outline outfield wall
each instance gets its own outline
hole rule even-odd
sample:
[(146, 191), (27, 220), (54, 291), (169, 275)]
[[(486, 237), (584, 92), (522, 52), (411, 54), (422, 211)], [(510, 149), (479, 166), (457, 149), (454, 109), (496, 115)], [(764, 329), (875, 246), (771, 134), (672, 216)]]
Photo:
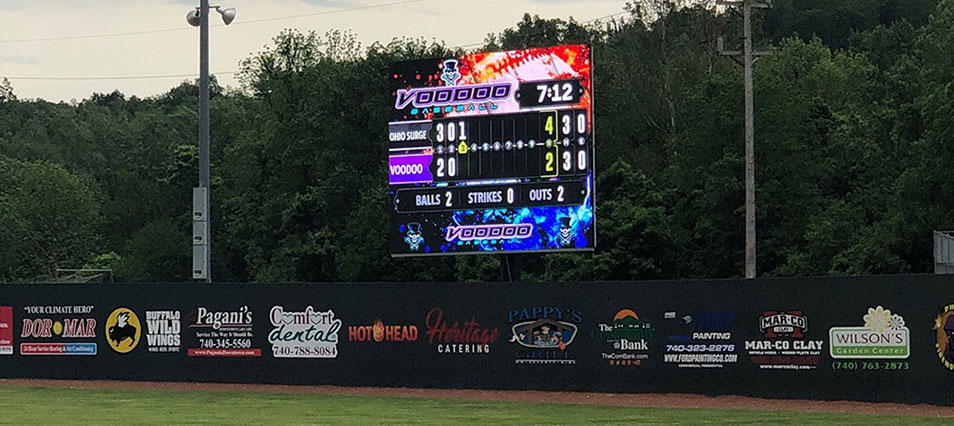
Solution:
[(29, 378), (228, 382), (620, 392), (681, 392), (720, 395), (954, 404), (954, 341), (949, 345), (945, 326), (954, 336), (954, 276), (919, 275), (840, 278), (542, 284), (394, 284), (372, 283), (330, 284), (40, 284), (0, 286), (0, 378)]

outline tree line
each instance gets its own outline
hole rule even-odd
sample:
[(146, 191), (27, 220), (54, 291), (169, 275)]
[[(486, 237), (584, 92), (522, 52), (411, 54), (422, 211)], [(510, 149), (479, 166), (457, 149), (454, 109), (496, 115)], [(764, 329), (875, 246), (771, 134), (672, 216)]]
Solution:
[[(755, 88), (759, 276), (850, 275), (931, 272), (933, 229), (954, 229), (954, 0), (775, 0), (774, 8), (757, 13), (756, 45), (775, 52), (756, 63)], [(350, 32), (312, 33), (285, 29), (266, 48), (242, 61), (239, 90), (212, 85), (212, 274), (217, 281), (421, 281), (497, 280), (500, 256), (394, 259), (387, 254), (387, 66), (390, 61), (449, 56), (462, 53), (441, 43), (419, 39), (399, 39), (362, 48)], [(587, 42), (594, 50), (597, 183), (597, 250), (590, 254), (522, 255), (523, 279), (545, 281), (716, 278), (741, 276), (744, 250), (743, 87), (741, 67), (716, 52), (716, 39), (723, 35), (728, 49), (741, 42), (741, 17), (705, 4), (652, 0), (625, 5), (626, 19), (589, 23), (525, 15), (515, 26), (487, 36), (482, 51)], [(114, 92), (68, 103), (16, 98), (15, 87), (4, 81), (0, 95), (0, 281), (47, 280), (55, 268), (107, 267), (122, 281), (188, 281), (191, 275), (191, 189), (197, 182), (197, 85), (186, 81), (161, 95), (144, 98)]]

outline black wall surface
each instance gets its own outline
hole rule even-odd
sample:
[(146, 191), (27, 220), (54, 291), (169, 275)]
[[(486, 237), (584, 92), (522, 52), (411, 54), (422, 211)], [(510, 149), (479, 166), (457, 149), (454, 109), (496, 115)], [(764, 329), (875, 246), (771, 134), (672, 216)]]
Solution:
[[(626, 392), (677, 392), (745, 395), (776, 398), (842, 399), (954, 405), (954, 374), (937, 350), (938, 339), (945, 348), (947, 336), (934, 328), (946, 324), (945, 306), (954, 304), (954, 276), (923, 276), (843, 278), (545, 284), (472, 284), (450, 283), (406, 284), (353, 283), (343, 284), (40, 284), (0, 286), (0, 354), (0, 377), (268, 383)], [(317, 324), (309, 336), (334, 324), (327, 312), (332, 311), (341, 328), (316, 344), (327, 358), (276, 358), (268, 336), (277, 328), (269, 319), (275, 305), (287, 312), (302, 312), (309, 306), (324, 314), (309, 317)], [(882, 337), (908, 329), (909, 357), (894, 359), (833, 359), (829, 351), (831, 327), (854, 327), (857, 335), (868, 335), (865, 316), (886, 329), (875, 333)], [(237, 311), (245, 322), (251, 312), (251, 338), (240, 329), (228, 340), (204, 342), (208, 345), (260, 347), (260, 356), (242, 357), (189, 356), (189, 348), (200, 348), (196, 333), (216, 330), (195, 325), (200, 308), (205, 311)], [(181, 344), (175, 345), (174, 321), (165, 321), (170, 353), (150, 344), (147, 311), (179, 311)], [(118, 347), (127, 351), (134, 338), (124, 338), (132, 328), (109, 331), (108, 317), (123, 306), (139, 317), (139, 340), (127, 354), (112, 349), (107, 336), (123, 338)], [(349, 327), (370, 326), (378, 320), (403, 332), (352, 342)], [(513, 339), (513, 325), (520, 331), (537, 329), (555, 348), (528, 347)], [(24, 355), (43, 350), (61, 350), (76, 343), (96, 343), (96, 355)], [(793, 355), (749, 354), (745, 341), (777, 347), (787, 346), (804, 351)], [(69, 337), (72, 323), (89, 324), (95, 320), (94, 337)], [(798, 327), (762, 328), (762, 317), (795, 320)], [(24, 336), (24, 319), (42, 324), (30, 331), (43, 335), (43, 323), (51, 324), (49, 337)], [(613, 332), (614, 316), (628, 308), (639, 318), (625, 318)], [(438, 307), (448, 328), (460, 331), (434, 332)], [(213, 354), (234, 354), (236, 349), (210, 349)], [(634, 344), (614, 349), (623, 337)], [(819, 353), (813, 356), (811, 345), (823, 342)], [(755, 361), (782, 365), (763, 369)], [(440, 353), (449, 349), (471, 353)], [(478, 346), (489, 353), (472, 353)], [(1, 342), (12, 334), (12, 343)]]

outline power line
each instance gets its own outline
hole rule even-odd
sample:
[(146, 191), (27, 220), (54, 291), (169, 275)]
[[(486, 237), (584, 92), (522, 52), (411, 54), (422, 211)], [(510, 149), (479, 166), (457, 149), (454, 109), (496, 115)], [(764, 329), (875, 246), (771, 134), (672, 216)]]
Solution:
[[(31, 80), (54, 81), (76, 81), (99, 80), (126, 80), (149, 79), (182, 78), (198, 77), (198, 74), (175, 74), (153, 75), (131, 76), (111, 76), (89, 77), (52, 77), (16, 76), (4, 77), (10, 80)], [(238, 73), (240, 71), (226, 71), (228, 72), (210, 73), (213, 75), (230, 75)]]
[[(199, 74), (174, 74), (154, 75), (132, 76), (117, 76), (95, 77), (73, 76), (64, 77), (54, 76), (49, 77), (29, 76), (11, 76), (5, 77), (10, 80), (33, 81), (85, 81), (108, 80), (127, 80), (177, 78), (184, 78), (197, 77)], [(359, 7), (334, 11), (320, 12), (310, 14), (276, 18), (269, 18), (251, 21), (244, 21), (248, 23), (271, 21), (282, 19), (289, 19), (310, 16), (324, 15), (338, 12), (349, 11), (409, 3), (419, 2), (428, 0), (406, 0), (404, 1)], [(613, 14), (607, 15), (579, 22), (583, 24), (591, 23), (601, 20), (627, 14), (630, 12), (621, 12)], [(483, 46), (485, 42), (474, 43), (455, 46), (458, 48), (466, 48)], [(226, 71), (228, 72), (212, 73), (219, 75), (233, 75), (239, 73), (239, 71)], [(80, 36), (83, 37), (105, 37), (109, 35), (101, 35), (99, 36)], [(166, 31), (164, 30), (156, 30), (151, 32)], [(119, 34), (132, 34), (130, 33), (116, 33)], [(6, 41), (0, 41), (1, 44)], [(64, 38), (56, 38), (59, 40)]]
[[(91, 39), (140, 35), (193, 30), (192, 28), (185, 26), (182, 27), (125, 32), (82, 35), (50, 37), (46, 38), (13, 39), (5, 40), (0, 40), (0, 44), (4, 44), (57, 41)], [(362, 6), (319, 12), (286, 16), (281, 17), (267, 18), (234, 22), (232, 26), (239, 25), (301, 18), (334, 14), (355, 11), (386, 7), (427, 1), (429, 0), (404, 0), (399, 1)], [(224, 25), (212, 25), (216, 27)]]
[[(630, 12), (625, 11), (590, 19), (585, 21), (578, 22), (581, 24), (587, 24), (595, 22), (603, 19), (612, 18), (618, 16), (629, 14)], [(459, 48), (466, 48), (483, 46), (486, 42), (479, 42), (477, 43), (473, 43), (461, 45), (453, 46)]]
[(614, 17), (624, 15), (630, 14), (630, 12), (626, 11), (622, 12), (620, 12), (596, 18), (591, 19), (586, 21), (581, 22), (584, 23), (590, 23), (595, 22), (600, 20)]
[(168, 29), (163, 29), (136, 31), (128, 32), (87, 35), (65, 36), (60, 37), (40, 38), (22, 39), (0, 40), (0, 44), (28, 43), (31, 42), (44, 42), (68, 40), (94, 39), (101, 38), (116, 37), (160, 33), (186, 30), (190, 28), (166, 28)]
[(307, 17), (320, 16), (337, 13), (354, 11), (406, 4), (428, 1), (429, 0), (406, 0), (394, 2), (356, 7), (345, 9), (304, 14), (281, 17), (256, 19), (254, 20), (243, 20), (238, 22), (234, 22), (233, 25), (239, 25), (275, 21), (282, 20), (295, 19)]

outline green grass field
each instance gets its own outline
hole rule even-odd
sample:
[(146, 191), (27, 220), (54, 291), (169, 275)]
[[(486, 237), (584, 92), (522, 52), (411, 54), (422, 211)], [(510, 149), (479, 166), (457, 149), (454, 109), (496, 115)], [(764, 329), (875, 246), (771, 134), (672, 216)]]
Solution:
[(950, 424), (949, 420), (897, 417), (730, 410), (700, 410), (604, 407), (578, 405), (475, 402), (430, 399), (341, 396), (214, 391), (100, 390), (25, 387), (1, 387), (0, 392), (0, 424), (32, 425), (37, 424), (103, 425), (110, 424), (164, 425), (173, 424), (205, 425), (246, 424), (288, 425), (297, 424), (360, 425), (371, 424), (418, 424), (469, 425), (473, 424), (540, 425), (564, 424), (571, 425), (636, 424), (649, 425), (763, 425), (895, 425)]

